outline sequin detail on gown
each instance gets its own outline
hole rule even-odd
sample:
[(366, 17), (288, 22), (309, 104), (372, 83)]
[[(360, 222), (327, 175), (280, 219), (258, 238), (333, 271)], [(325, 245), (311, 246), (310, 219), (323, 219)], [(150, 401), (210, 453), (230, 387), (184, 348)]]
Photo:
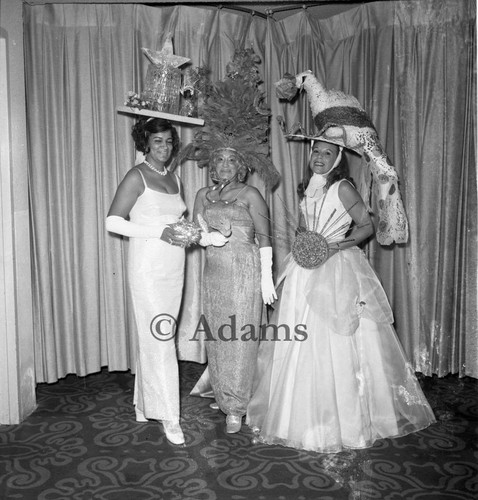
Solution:
[[(259, 335), (258, 329), (261, 321), (262, 303), (260, 288), (260, 264), (259, 249), (254, 239), (255, 234), (253, 221), (246, 206), (239, 201), (232, 203), (208, 203), (205, 207), (203, 215), (209, 226), (231, 225), (232, 232), (228, 243), (222, 247), (206, 247), (206, 260), (203, 277), (203, 313), (211, 334), (216, 340), (209, 340), (205, 342), (208, 361), (208, 366), (200, 381), (190, 394), (204, 396), (210, 382), (217, 404), (224, 413), (239, 416), (245, 415), (248, 402), (251, 396), (252, 376), (256, 361), (258, 344), (254, 337)], [(236, 340), (227, 340), (235, 336)]]
[[(361, 250), (355, 246), (334, 255), (318, 268), (310, 270), (299, 267), (290, 256), (286, 258), (283, 289), (277, 314), (272, 321), (279, 325), (288, 325), (294, 332), (294, 326), (301, 324), (308, 337), (294, 335), (291, 341), (261, 342), (254, 385), (254, 394), (248, 407), (247, 424), (259, 430), (258, 441), (320, 452), (337, 452), (343, 449), (371, 447), (377, 439), (402, 436), (426, 427), (436, 420), (392, 326), (393, 316), (384, 290)], [(341, 217), (340, 226), (346, 220), (351, 221), (338, 196), (338, 182), (328, 190), (317, 227), (321, 227), (335, 209), (334, 217)], [(314, 211), (313, 200), (309, 200), (307, 213), (311, 224)], [(335, 241), (343, 240), (347, 227), (333, 237)]]
[[(130, 238), (128, 250), (128, 277), (137, 329), (137, 354), (134, 399), (134, 403), (139, 411), (148, 419), (163, 420), (179, 420), (179, 378), (175, 344), (174, 340), (163, 341), (156, 338), (151, 330), (152, 321), (160, 314), (166, 314), (173, 318), (177, 318), (182, 296), (185, 254), (184, 249), (169, 244), (158, 238)], [(145, 225), (162, 225), (176, 222), (185, 211), (186, 207), (179, 192), (175, 194), (162, 193), (149, 188), (140, 171), (145, 187), (143, 194), (139, 196), (130, 213), (130, 221)]]

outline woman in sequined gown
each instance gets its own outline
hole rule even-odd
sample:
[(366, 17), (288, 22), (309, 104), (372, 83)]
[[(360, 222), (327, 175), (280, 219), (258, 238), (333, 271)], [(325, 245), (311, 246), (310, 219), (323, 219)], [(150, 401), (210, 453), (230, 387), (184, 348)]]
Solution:
[[(128, 281), (137, 328), (137, 353), (134, 400), (137, 421), (157, 420), (162, 422), (167, 439), (173, 444), (183, 445), (184, 438), (179, 422), (179, 379), (174, 334), (171, 328), (171, 318), (177, 318), (182, 296), (185, 254), (182, 240), (169, 224), (176, 223), (186, 209), (182, 196), (179, 178), (165, 167), (179, 148), (179, 138), (176, 130), (168, 121), (156, 118), (139, 120), (134, 127), (132, 135), (137, 149), (146, 155), (146, 160), (129, 171), (118, 187), (106, 220), (107, 230), (130, 238), (128, 253)], [(152, 322), (161, 315), (167, 320), (151, 328)]]
[(347, 177), (339, 146), (318, 140), (314, 145), (309, 165), (313, 174), (300, 205), (304, 226), (327, 237), (328, 257), (318, 268), (302, 268), (289, 254), (282, 277), (283, 288), (274, 323), (289, 326), (291, 341), (262, 342), (258, 358), (254, 394), (248, 406), (247, 423), (257, 434), (256, 439), (261, 442), (320, 452), (337, 452), (343, 449), (371, 447), (376, 439), (402, 436), (425, 428), (436, 420), (393, 328), (393, 315), (383, 288), (358, 245), (373, 234), (373, 226), (362, 199)]
[[(201, 189), (197, 195), (194, 208), (195, 220), (203, 218), (209, 232), (200, 244), (207, 247), (203, 277), (203, 307), (202, 326), (204, 330), (208, 367), (196, 388), (192, 390), (192, 395), (205, 395), (210, 385), (218, 406), (226, 415), (227, 433), (239, 432), (251, 394), (252, 377), (256, 361), (263, 303), (270, 304), (276, 297), (271, 274), (272, 251), (269, 233), (268, 208), (260, 192), (255, 188), (245, 184), (247, 169), (241, 162), (233, 149), (224, 148), (215, 152), (210, 167), (211, 178), (217, 183), (213, 186)], [(228, 238), (219, 241), (220, 247), (209, 241), (207, 237), (220, 234)]]

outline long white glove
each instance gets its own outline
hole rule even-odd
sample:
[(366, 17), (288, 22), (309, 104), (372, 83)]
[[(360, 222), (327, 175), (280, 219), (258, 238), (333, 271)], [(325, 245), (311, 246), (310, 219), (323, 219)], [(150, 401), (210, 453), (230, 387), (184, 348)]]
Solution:
[(211, 246), (222, 247), (228, 242), (228, 238), (221, 233), (217, 231), (208, 232), (208, 226), (202, 215), (198, 213), (197, 220), (199, 225), (202, 231), (201, 236), (199, 243), (202, 247)]
[(199, 244), (204, 247), (211, 245), (217, 247), (222, 247), (228, 242), (228, 238), (221, 233), (217, 231), (210, 232), (201, 232), (201, 238)]
[(261, 287), (263, 302), (268, 305), (273, 303), (277, 299), (277, 295), (275, 289), (273, 281), (272, 272), (272, 247), (263, 247), (259, 249), (260, 253), (261, 267)]
[(129, 237), (148, 238), (160, 238), (164, 230), (167, 226), (166, 224), (160, 224), (153, 226), (149, 226), (135, 223), (128, 221), (122, 217), (111, 215), (106, 218), (105, 225), (107, 231)]

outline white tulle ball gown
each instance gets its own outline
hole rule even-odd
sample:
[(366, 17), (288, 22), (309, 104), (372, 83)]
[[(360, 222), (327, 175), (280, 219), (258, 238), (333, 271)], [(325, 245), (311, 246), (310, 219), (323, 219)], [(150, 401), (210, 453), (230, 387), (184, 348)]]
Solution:
[[(279, 341), (261, 341), (254, 383), (254, 393), (248, 407), (246, 423), (254, 429), (260, 442), (328, 453), (350, 448), (355, 449), (370, 447), (378, 439), (403, 436), (425, 428), (436, 420), (392, 325), (393, 315), (383, 288), (361, 250), (355, 246), (335, 254), (319, 267), (314, 269), (301, 268), (290, 255), (286, 258), (281, 299), (273, 320), (276, 325), (289, 325), (290, 340), (284, 339), (284, 328), (277, 328)], [(328, 190), (317, 227), (321, 227), (328, 219), (332, 225), (335, 218), (341, 218), (336, 227), (344, 226), (344, 221), (352, 222), (338, 196), (338, 182)], [(348, 227), (343, 228), (332, 237), (337, 242), (344, 238)], [(294, 335), (294, 327), (304, 324), (306, 334)], [(310, 206), (307, 212), (310, 218), (314, 215), (314, 207)]]

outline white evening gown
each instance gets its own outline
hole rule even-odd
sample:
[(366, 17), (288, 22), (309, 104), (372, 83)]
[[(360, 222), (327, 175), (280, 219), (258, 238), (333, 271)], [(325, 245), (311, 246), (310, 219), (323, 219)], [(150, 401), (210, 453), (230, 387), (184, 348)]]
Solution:
[[(392, 325), (393, 317), (385, 292), (363, 253), (357, 246), (337, 253), (319, 267), (311, 270), (300, 267), (289, 255), (286, 260), (284, 285), (274, 324), (290, 326), (292, 341), (261, 341), (254, 385), (255, 391), (248, 407), (247, 423), (257, 431), (259, 441), (319, 452), (337, 452), (343, 449), (371, 447), (376, 439), (402, 436), (426, 427), (435, 421), (434, 415), (422, 391), (414, 372), (405, 355)], [(330, 233), (342, 227), (333, 237), (333, 241), (343, 240), (351, 219), (338, 198), (339, 181), (329, 188), (325, 199), (308, 200), (307, 212), (303, 201), (300, 208), (308, 218), (310, 228), (320, 212), (317, 228), (319, 233), (329, 219), (326, 232)], [(294, 335), (294, 326), (304, 324), (308, 337)]]
[[(151, 332), (151, 323), (159, 314), (166, 314), (176, 320), (181, 302), (184, 277), (185, 252), (183, 248), (171, 245), (158, 238), (130, 238), (128, 262), (128, 277), (137, 329), (137, 355), (134, 397), (135, 406), (147, 419), (164, 420), (179, 420), (179, 379), (175, 340), (158, 340), (159, 334)], [(151, 226), (177, 222), (186, 209), (185, 205), (179, 192), (179, 180), (176, 175), (178, 186), (178, 194), (162, 193), (149, 188), (143, 176), (145, 187), (143, 194), (138, 198), (130, 213), (130, 220), (135, 223)], [(164, 332), (168, 324), (164, 323)]]

